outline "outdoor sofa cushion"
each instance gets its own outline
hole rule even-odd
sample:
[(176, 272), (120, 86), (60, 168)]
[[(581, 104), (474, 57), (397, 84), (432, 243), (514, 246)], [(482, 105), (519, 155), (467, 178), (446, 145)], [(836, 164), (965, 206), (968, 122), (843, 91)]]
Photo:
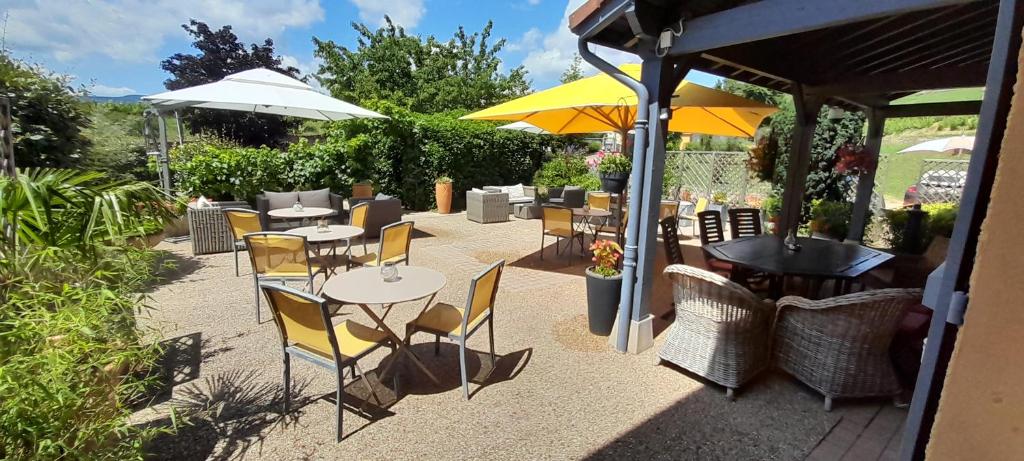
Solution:
[(274, 192), (264, 191), (264, 196), (268, 201), (269, 210), (278, 209), (291, 208), (299, 198), (299, 192)]
[(332, 208), (330, 197), (330, 190), (327, 188), (310, 191), (302, 191), (298, 193), (298, 197), (301, 204), (306, 207)]

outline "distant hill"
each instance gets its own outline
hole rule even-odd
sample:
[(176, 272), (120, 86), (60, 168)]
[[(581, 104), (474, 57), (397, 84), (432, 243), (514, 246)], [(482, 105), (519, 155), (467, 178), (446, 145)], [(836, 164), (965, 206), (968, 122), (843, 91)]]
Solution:
[(138, 94), (136, 95), (129, 95), (113, 97), (111, 96), (98, 96), (90, 95), (85, 97), (86, 100), (99, 103), (119, 103), (128, 104), (141, 102), (142, 95)]

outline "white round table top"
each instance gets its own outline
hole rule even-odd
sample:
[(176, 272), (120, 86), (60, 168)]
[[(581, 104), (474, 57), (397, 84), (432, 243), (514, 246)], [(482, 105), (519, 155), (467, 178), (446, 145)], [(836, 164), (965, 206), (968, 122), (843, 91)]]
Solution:
[(573, 214), (578, 216), (595, 217), (606, 217), (611, 216), (611, 212), (607, 210), (590, 208), (591, 209), (577, 208), (572, 209)]
[(328, 216), (336, 213), (335, 210), (329, 208), (313, 207), (304, 207), (301, 211), (297, 211), (292, 208), (286, 208), (274, 209), (267, 212), (270, 217), (291, 219), (310, 218), (316, 218)]
[(308, 242), (316, 243), (349, 239), (354, 237), (358, 237), (364, 233), (363, 229), (355, 226), (343, 225), (329, 225), (329, 232), (319, 232), (316, 225), (295, 228), (285, 231), (286, 233), (305, 236)]
[(376, 267), (360, 268), (332, 276), (324, 284), (322, 293), (327, 297), (339, 302), (354, 304), (389, 304), (413, 301), (431, 296), (443, 289), (447, 282), (445, 276), (440, 272), (429, 268), (414, 266), (396, 265), (399, 277), (398, 281), (386, 282), (380, 274), (380, 268)]

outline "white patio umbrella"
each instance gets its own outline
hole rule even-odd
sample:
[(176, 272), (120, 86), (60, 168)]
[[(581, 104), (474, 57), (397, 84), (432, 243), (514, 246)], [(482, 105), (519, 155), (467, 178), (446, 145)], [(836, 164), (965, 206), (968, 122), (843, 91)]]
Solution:
[(520, 121), (497, 127), (499, 129), (512, 130), (516, 131), (520, 131), (537, 134), (551, 134), (550, 132), (527, 122)]
[(957, 151), (969, 151), (973, 149), (975, 138), (974, 136), (956, 136), (926, 141), (909, 147), (898, 152), (900, 153), (930, 151), (938, 152)]
[(343, 120), (359, 118), (389, 118), (378, 113), (318, 92), (304, 82), (265, 68), (258, 68), (229, 75), (216, 82), (147, 96), (141, 98), (151, 104), (151, 111), (158, 115), (160, 126), (160, 152), (151, 153), (159, 158), (161, 165), (161, 181), (166, 192), (170, 192), (169, 160), (167, 156), (167, 142), (163, 114), (174, 113), (181, 108), (205, 108), (271, 114), (320, 120)]

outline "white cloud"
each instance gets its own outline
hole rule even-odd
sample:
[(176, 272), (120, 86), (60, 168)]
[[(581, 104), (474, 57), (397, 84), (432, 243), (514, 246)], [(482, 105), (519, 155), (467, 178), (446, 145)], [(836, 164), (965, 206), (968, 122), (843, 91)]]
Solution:
[(122, 61), (142, 62), (158, 59), (157, 53), (167, 38), (183, 36), (180, 26), (191, 18), (206, 22), (212, 27), (230, 25), (242, 41), (261, 41), (267, 37), (278, 37), (287, 27), (304, 27), (324, 19), (324, 12), (319, 0), (149, 0), (81, 0), (36, 2), (15, 0), (14, 5), (7, 8), (9, 16), (6, 33), (7, 47), (23, 54), (39, 54), (51, 56), (63, 62), (100, 56)]
[(505, 49), (509, 51), (530, 51), (535, 49), (539, 45), (542, 38), (543, 38), (543, 34), (538, 28), (534, 27), (526, 31), (519, 40), (510, 42), (506, 45)]
[[(532, 49), (523, 47), (529, 52), (522, 62), (535, 82), (543, 88), (556, 83), (558, 78), (571, 63), (574, 55), (577, 51), (578, 37), (568, 29), (568, 16), (586, 0), (569, 0), (562, 18), (556, 30), (543, 35), (542, 39), (535, 40)], [(601, 57), (614, 64), (620, 64), (630, 62), (639, 62), (639, 57), (632, 54), (600, 47), (595, 50), (592, 44), (591, 49)], [(583, 66), (586, 73), (596, 73), (595, 69), (584, 60)], [(525, 39), (519, 42), (525, 44)]]
[(295, 67), (299, 70), (301, 76), (304, 76), (314, 74), (318, 69), (320, 64), (320, 60), (316, 58), (307, 61), (303, 61), (292, 55), (281, 55), (281, 60), (284, 67), (290, 66)]
[(527, 0), (527, 3), (532, 6), (535, 6), (540, 4), (541, 2), (541, 0)]
[(97, 96), (103, 96), (116, 97), (137, 94), (139, 93), (135, 90), (128, 87), (113, 87), (94, 83), (94, 84), (87, 86), (86, 89), (90, 94)]
[(380, 25), (385, 24), (384, 17), (386, 14), (396, 24), (408, 28), (416, 27), (427, 11), (423, 0), (349, 0), (359, 9), (360, 20)]

